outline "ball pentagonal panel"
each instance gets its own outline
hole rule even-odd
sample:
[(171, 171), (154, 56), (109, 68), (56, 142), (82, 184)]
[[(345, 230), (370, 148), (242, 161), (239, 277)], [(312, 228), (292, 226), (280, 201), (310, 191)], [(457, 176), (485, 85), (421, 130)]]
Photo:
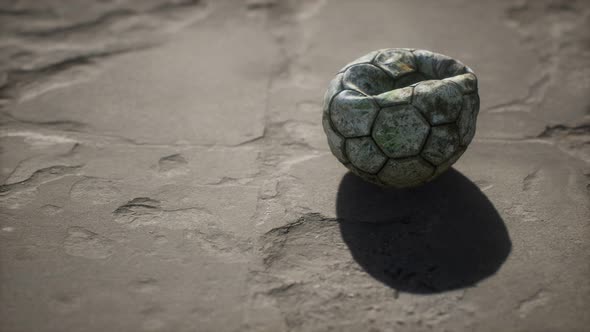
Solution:
[(394, 158), (398, 158), (412, 156), (418, 154), (428, 134), (429, 126), (426, 121), (412, 105), (400, 105), (382, 109), (376, 119), (372, 134), (375, 141), (388, 156)]
[(422, 113), (427, 120), (433, 125), (436, 125), (453, 122), (458, 118), (461, 108), (463, 100), (462, 95), (458, 87), (454, 83), (435, 80), (421, 82), (414, 87), (414, 96), (412, 102)]
[(334, 97), (330, 106), (330, 114), (334, 127), (339, 133), (345, 137), (356, 137), (369, 135), (372, 124), (379, 109), (378, 105), (369, 97), (364, 95), (359, 92), (351, 90), (343, 90)]
[(329, 147), (332, 153), (340, 162), (345, 163), (349, 162), (344, 153), (344, 138), (335, 132), (330, 123), (329, 115), (324, 113), (322, 123), (325, 134), (326, 134)]
[(470, 94), (463, 97), (463, 101), (462, 110), (457, 123), (459, 129), (459, 133), (461, 140), (461, 144), (466, 147), (471, 141), (475, 135), (476, 125), (477, 116), (479, 111), (479, 97), (475, 94)]
[(346, 154), (351, 163), (356, 167), (361, 170), (368, 173), (374, 174), (378, 172), (386, 161), (387, 157), (381, 152), (371, 137), (364, 137), (360, 138), (355, 138), (347, 139), (345, 144), (346, 150)]
[(344, 89), (356, 90), (368, 95), (376, 95), (386, 91), (394, 89), (394, 81), (382, 70), (371, 64), (360, 64), (349, 67), (344, 73), (343, 82)]
[(455, 125), (443, 125), (441, 126), (432, 127), (430, 134), (425, 144), (421, 153), (422, 157), (435, 165), (439, 165), (450, 159), (459, 149), (460, 141), (458, 130)]
[(325, 94), (324, 93), (323, 106), (323, 113), (328, 113), (329, 108), (330, 104), (331, 101), (336, 94), (342, 90), (342, 74), (338, 74), (335, 78), (331, 80), (328, 86), (328, 88)]
[(395, 79), (405, 74), (416, 71), (417, 66), (415, 62), (414, 57), (410, 51), (402, 49), (386, 49), (379, 52), (373, 61), (374, 64), (382, 68), (388, 72)]
[(385, 165), (378, 175), (379, 180), (386, 185), (401, 188), (415, 186), (425, 182), (432, 176), (435, 170), (432, 166), (419, 157), (411, 157), (406, 159), (390, 159)]

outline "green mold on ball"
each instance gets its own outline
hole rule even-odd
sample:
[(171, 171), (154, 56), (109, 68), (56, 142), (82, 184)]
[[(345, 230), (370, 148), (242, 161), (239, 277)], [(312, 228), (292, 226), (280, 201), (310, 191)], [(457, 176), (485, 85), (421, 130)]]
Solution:
[(370, 52), (344, 66), (330, 83), (324, 98), (323, 113), (323, 127), (328, 139), (330, 149), (337, 159), (355, 174), (370, 182), (383, 186), (401, 188), (417, 186), (432, 180), (452, 166), (466, 150), (474, 136), (479, 106), (477, 78), (471, 69), (453, 58), (429, 51), (404, 48), (392, 48)]

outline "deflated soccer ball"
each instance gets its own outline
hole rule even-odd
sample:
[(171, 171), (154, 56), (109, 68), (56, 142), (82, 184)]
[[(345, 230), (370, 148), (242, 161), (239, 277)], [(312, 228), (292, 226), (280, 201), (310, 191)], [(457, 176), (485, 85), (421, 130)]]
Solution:
[(456, 162), (466, 149), (475, 134), (476, 119), (479, 111), (479, 100), (476, 77), (472, 70), (460, 62), (447, 56), (423, 50), (393, 48), (371, 52), (346, 65), (330, 83), (324, 99), (323, 114), (323, 126), (331, 150), (338, 160), (354, 173), (366, 180), (380, 185), (400, 188), (421, 185), (435, 178)]

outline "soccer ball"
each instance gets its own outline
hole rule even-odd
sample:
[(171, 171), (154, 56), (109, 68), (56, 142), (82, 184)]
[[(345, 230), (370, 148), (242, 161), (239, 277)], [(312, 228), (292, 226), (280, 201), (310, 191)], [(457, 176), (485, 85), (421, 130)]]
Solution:
[(421, 185), (435, 178), (456, 162), (466, 149), (475, 134), (476, 119), (479, 111), (479, 100), (476, 76), (471, 69), (451, 57), (423, 50), (393, 48), (371, 52), (346, 65), (330, 83), (324, 98), (323, 115), (323, 127), (328, 139), (329, 147), (336, 158), (354, 173), (366, 180), (382, 186), (402, 188)]

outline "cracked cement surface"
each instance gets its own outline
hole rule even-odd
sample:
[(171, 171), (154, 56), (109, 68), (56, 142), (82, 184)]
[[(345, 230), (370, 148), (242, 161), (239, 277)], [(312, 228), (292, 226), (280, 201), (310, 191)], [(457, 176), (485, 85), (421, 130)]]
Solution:
[[(586, 331), (590, 325), (590, 203), (590, 43), (590, 6), (586, 0), (419, 1), (277, 0), (210, 1), (186, 0), (51, 1), (0, 0), (0, 321), (1, 331), (538, 331)], [(409, 191), (383, 189), (367, 184), (348, 172), (330, 152), (321, 124), (323, 95), (330, 81), (345, 64), (372, 50), (392, 47), (427, 49), (460, 59), (477, 73), (481, 106), (475, 138), (459, 161), (436, 181)]]

